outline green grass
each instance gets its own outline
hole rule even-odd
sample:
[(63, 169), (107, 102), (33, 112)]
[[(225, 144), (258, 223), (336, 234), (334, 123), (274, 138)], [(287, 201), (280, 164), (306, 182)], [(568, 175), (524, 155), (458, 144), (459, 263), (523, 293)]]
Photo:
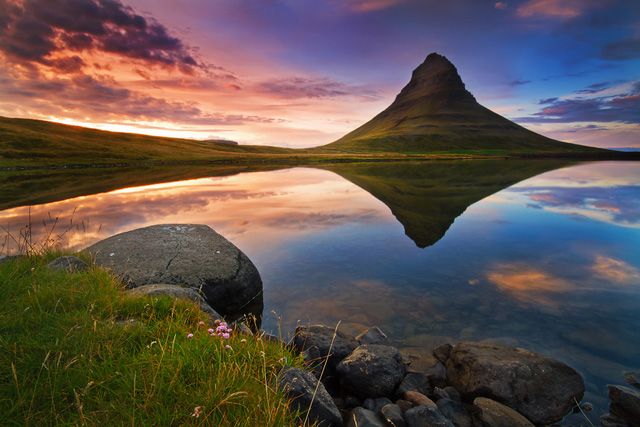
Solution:
[[(43, 255), (0, 262), (0, 425), (192, 425), (275, 426), (298, 425), (293, 414), (289, 412), (285, 398), (275, 388), (275, 376), (283, 365), (301, 363), (283, 345), (256, 338), (234, 334), (228, 341), (209, 337), (204, 326), (197, 323), (208, 319), (194, 304), (168, 298), (126, 297), (119, 283), (106, 271), (96, 268), (80, 273), (53, 272), (45, 266), (55, 255)], [(191, 416), (196, 406), (203, 407), (199, 419)], [(186, 338), (189, 331), (196, 335), (193, 339)]]
[(278, 147), (247, 145), (232, 145), (186, 139), (158, 137), (138, 134), (110, 132), (37, 120), (0, 117), (0, 169), (49, 168), (72, 168), (137, 166), (239, 164), (245, 165), (310, 164), (333, 162), (378, 161), (396, 161), (400, 160), (503, 157), (556, 154), (598, 157), (628, 157), (632, 155), (560, 143), (525, 130), (526, 138), (511, 141), (511, 133), (488, 134), (484, 131), (465, 131), (463, 126), (446, 127), (446, 132), (437, 135), (429, 134), (415, 135), (416, 129), (395, 129), (396, 133), (380, 132), (352, 137), (353, 132), (335, 143), (310, 149), (291, 149)]

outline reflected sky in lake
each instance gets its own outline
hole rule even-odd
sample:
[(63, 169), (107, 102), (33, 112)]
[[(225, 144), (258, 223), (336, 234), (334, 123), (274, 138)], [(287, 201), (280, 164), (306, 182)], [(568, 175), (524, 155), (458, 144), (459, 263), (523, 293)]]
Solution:
[[(523, 346), (555, 356), (580, 370), (587, 382), (588, 399), (604, 412), (606, 404), (605, 383), (622, 381), (623, 370), (640, 369), (640, 162), (600, 162), (563, 167), (532, 177), (515, 175), (501, 192), (496, 180), (507, 173), (493, 167), (471, 171), (476, 163), (455, 163), (433, 166), (454, 171), (435, 195), (427, 188), (429, 177), (417, 179), (429, 165), (398, 165), (398, 173), (372, 175), (366, 169), (330, 170), (300, 168), (189, 180), (136, 187), (0, 212), (0, 224), (15, 233), (31, 219), (35, 241), (59, 217), (54, 234), (65, 232), (62, 242), (78, 249), (106, 236), (147, 225), (162, 223), (203, 223), (211, 226), (245, 251), (261, 272), (265, 287), (264, 328), (290, 332), (297, 322), (342, 323), (348, 331), (378, 324), (419, 363), (432, 347), (446, 341), (488, 339)], [(439, 212), (444, 196), (450, 205), (438, 219), (446, 233), (427, 248), (419, 248), (411, 234)], [(468, 182), (489, 183), (480, 190)], [(71, 216), (74, 225), (67, 230)]]

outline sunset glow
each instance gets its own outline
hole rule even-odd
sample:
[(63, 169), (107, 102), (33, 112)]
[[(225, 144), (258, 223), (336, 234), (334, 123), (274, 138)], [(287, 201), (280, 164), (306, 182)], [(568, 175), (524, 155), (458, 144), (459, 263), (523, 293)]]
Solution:
[(0, 0), (0, 116), (35, 118), (111, 130), (200, 139), (221, 138), (251, 144), (307, 147), (331, 142), (360, 125), (387, 106), (429, 52), (438, 51), (452, 60), (478, 102), (537, 132), (562, 140), (603, 147), (640, 147), (640, 41), (637, 30), (640, 17), (640, 4), (626, 0), (543, 0), (438, 2), (417, 0), (225, 1), (86, 0)]

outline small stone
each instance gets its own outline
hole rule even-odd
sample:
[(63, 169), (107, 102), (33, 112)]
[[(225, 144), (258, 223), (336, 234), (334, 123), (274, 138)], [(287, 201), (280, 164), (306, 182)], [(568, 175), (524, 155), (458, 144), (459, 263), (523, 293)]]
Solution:
[(448, 393), (443, 389), (439, 387), (435, 387), (433, 391), (433, 395), (436, 400), (441, 399), (450, 399), (450, 397)]
[(327, 367), (330, 371), (334, 370), (336, 365), (352, 352), (357, 346), (357, 341), (353, 337), (333, 328), (322, 325), (312, 325), (308, 326), (298, 326), (295, 331), (292, 343), (294, 348), (299, 352), (303, 354), (305, 361), (315, 368), (314, 372), (318, 375), (322, 368), (323, 362), (327, 359)]
[(593, 405), (589, 402), (585, 402), (581, 404), (580, 407), (584, 412), (591, 412), (593, 409)]
[(603, 415), (600, 419), (600, 423), (601, 427), (630, 427), (630, 425), (626, 422), (625, 421), (613, 416), (609, 413)]
[(452, 345), (447, 343), (446, 343), (434, 349), (433, 352), (434, 357), (443, 363), (446, 363), (450, 355), (452, 349)]
[(356, 337), (356, 340), (361, 344), (371, 344), (390, 345), (389, 339), (385, 333), (381, 329), (376, 326), (372, 327), (373, 328), (368, 329)]
[(636, 372), (625, 372), (624, 374), (624, 378), (627, 383), (632, 386), (636, 388), (640, 389), (640, 373)]
[(365, 399), (362, 406), (366, 409), (375, 412), (375, 400), (372, 398), (368, 398), (366, 399)]
[(413, 406), (414, 405), (410, 402), (406, 400), (402, 399), (398, 399), (395, 403), (401, 409), (403, 413), (412, 408)]
[(288, 367), (284, 369), (279, 380), (280, 386), (290, 400), (293, 410), (304, 411), (308, 411), (311, 422), (317, 422), (319, 426), (334, 427), (342, 426), (342, 417), (338, 408), (333, 400), (324, 387), (310, 372), (301, 370), (297, 368)]
[(406, 369), (399, 352), (396, 348), (387, 345), (361, 345), (338, 364), (336, 370), (340, 377), (343, 385), (346, 389), (363, 398), (388, 396), (392, 395), (399, 384), (404, 377)]
[(362, 404), (361, 400), (356, 397), (351, 395), (348, 395), (344, 397), (345, 402), (345, 406), (348, 408), (354, 408), (359, 406)]
[(403, 416), (403, 411), (398, 405), (394, 404), (387, 404), (381, 408), (381, 413), (383, 417), (387, 423), (389, 427), (405, 427), (406, 423)]
[(361, 407), (357, 407), (351, 411), (348, 417), (346, 425), (348, 427), (386, 427), (384, 422), (372, 411)]
[(374, 407), (373, 411), (377, 414), (381, 414), (381, 409), (385, 406), (393, 403), (389, 398), (383, 397), (382, 398), (378, 398), (374, 399)]
[(473, 427), (473, 421), (470, 415), (467, 411), (462, 403), (454, 401), (450, 399), (441, 399), (437, 401), (438, 410), (448, 419), (451, 420), (456, 427)]
[(416, 406), (426, 406), (433, 409), (437, 409), (437, 405), (433, 401), (423, 394), (415, 391), (408, 391), (404, 393), (404, 399), (410, 402)]
[(610, 400), (610, 414), (615, 418), (620, 419), (626, 422), (632, 427), (640, 427), (640, 391), (628, 387), (616, 385), (608, 385), (609, 396)]
[(450, 399), (456, 401), (460, 402), (461, 398), (460, 394), (455, 388), (451, 386), (448, 386), (443, 389), (448, 394)]
[(427, 395), (431, 393), (431, 387), (428, 379), (426, 374), (414, 372), (407, 373), (398, 387), (397, 392), (398, 395), (401, 396), (407, 391), (416, 391), (421, 393)]
[(535, 427), (528, 419), (511, 408), (487, 398), (479, 397), (474, 400), (474, 416), (482, 426), (495, 427)]
[(75, 256), (62, 256), (55, 259), (46, 265), (48, 268), (55, 271), (78, 272), (82, 272), (88, 270), (89, 266), (86, 262), (79, 258)]
[(417, 406), (405, 412), (404, 417), (408, 427), (455, 427), (452, 422), (444, 417), (437, 408), (437, 406), (433, 408), (426, 406)]
[(438, 362), (429, 368), (427, 370), (425, 373), (431, 385), (434, 386), (444, 387), (446, 384), (446, 379), (447, 371), (445, 367), (441, 362)]

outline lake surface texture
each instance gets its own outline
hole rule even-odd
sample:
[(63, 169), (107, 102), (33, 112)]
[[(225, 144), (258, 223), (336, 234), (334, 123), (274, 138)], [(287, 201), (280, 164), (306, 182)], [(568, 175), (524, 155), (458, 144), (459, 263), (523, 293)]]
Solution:
[[(163, 223), (199, 223), (209, 225), (241, 248), (256, 264), (264, 282), (263, 329), (289, 334), (298, 322), (334, 324), (340, 320), (348, 332), (379, 325), (398, 346), (407, 350), (419, 365), (421, 355), (440, 343), (462, 340), (497, 340), (549, 354), (578, 369), (585, 377), (588, 399), (603, 413), (607, 406), (605, 383), (622, 383), (622, 372), (640, 368), (640, 162), (569, 163), (534, 161), (442, 161), (433, 163), (359, 164), (252, 171), (229, 168), (187, 168), (183, 171), (170, 170), (92, 171), (51, 172), (45, 176), (15, 175), (16, 194), (3, 196), (0, 224), (16, 236), (31, 221), (32, 240), (42, 239), (58, 218), (52, 237), (69, 247), (78, 249), (111, 235), (147, 225)], [(9, 238), (4, 243), (5, 253), (17, 250)]]

